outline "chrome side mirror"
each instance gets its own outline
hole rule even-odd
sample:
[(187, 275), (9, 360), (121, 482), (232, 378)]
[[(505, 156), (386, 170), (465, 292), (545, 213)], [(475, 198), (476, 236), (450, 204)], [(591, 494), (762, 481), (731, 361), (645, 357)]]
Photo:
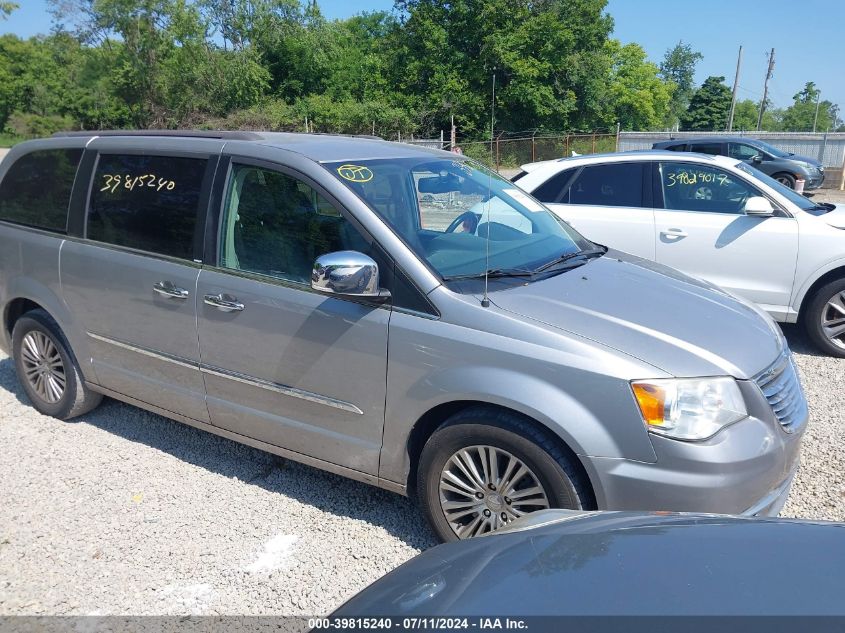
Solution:
[(774, 215), (774, 208), (768, 199), (761, 196), (754, 196), (747, 199), (744, 206), (744, 211), (746, 215), (768, 217)]
[(378, 266), (374, 260), (364, 254), (354, 251), (341, 251), (322, 255), (316, 259), (312, 272), (311, 285), (312, 289), (327, 294), (369, 298), (379, 300), (386, 300), (389, 296), (389, 292), (381, 290)]

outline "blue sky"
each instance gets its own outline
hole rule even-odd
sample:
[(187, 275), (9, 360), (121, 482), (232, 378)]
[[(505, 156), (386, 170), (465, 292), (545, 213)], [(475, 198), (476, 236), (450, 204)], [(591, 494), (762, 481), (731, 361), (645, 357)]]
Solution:
[[(728, 84), (732, 84), (739, 45), (744, 46), (739, 97), (760, 100), (766, 67), (766, 54), (773, 46), (776, 50), (776, 64), (770, 86), (770, 97), (777, 106), (787, 106), (806, 81), (814, 81), (821, 90), (823, 99), (829, 99), (845, 108), (845, 45), (845, 3), (841, 0), (806, 0), (799, 2), (784, 0), (708, 0), (701, 2), (680, 2), (676, 0), (609, 0), (607, 10), (615, 19), (615, 37), (624, 42), (636, 42), (642, 45), (652, 60), (658, 63), (667, 48), (682, 40), (705, 55), (696, 72), (698, 84), (709, 75), (724, 75)], [(5, 22), (0, 23), (0, 32), (28, 36), (49, 31), (50, 23), (46, 0), (16, 0), (21, 7)], [(320, 0), (320, 6), (328, 18), (342, 18), (361, 11), (391, 9), (393, 0)]]

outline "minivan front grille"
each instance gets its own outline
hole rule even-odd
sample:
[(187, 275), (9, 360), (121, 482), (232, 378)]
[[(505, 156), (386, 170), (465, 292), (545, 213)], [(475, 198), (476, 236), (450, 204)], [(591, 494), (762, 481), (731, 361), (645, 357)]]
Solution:
[(791, 354), (787, 351), (771, 366), (754, 379), (771, 407), (776, 417), (786, 432), (793, 433), (806, 420), (808, 413), (807, 404)]

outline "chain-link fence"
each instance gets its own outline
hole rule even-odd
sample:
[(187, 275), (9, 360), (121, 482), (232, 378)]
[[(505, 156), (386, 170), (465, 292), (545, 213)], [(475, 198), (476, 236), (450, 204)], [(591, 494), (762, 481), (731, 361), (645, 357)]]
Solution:
[[(617, 134), (604, 132), (580, 133), (537, 133), (529, 135), (500, 132), (493, 140), (457, 142), (457, 146), (462, 153), (469, 156), (498, 171), (517, 169), (523, 164), (566, 157), (575, 155), (613, 152), (617, 150)], [(418, 139), (410, 142), (436, 147), (440, 145), (440, 140), (424, 140)], [(442, 142), (443, 149), (449, 149), (449, 142)]]

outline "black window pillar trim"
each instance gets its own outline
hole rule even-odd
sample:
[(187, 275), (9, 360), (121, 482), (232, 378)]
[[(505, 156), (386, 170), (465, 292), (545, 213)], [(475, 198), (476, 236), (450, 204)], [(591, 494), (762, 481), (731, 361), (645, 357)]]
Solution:
[(92, 179), (98, 155), (98, 151), (85, 148), (78, 167), (71, 194), (68, 212), (67, 229), (67, 235), (71, 237), (83, 238), (85, 234), (86, 216), (86, 211)]
[(217, 237), (219, 233), (226, 190), (228, 183), (231, 160), (231, 156), (222, 154), (216, 164), (216, 169), (206, 206), (206, 212), (202, 218), (203, 234), (202, 249), (197, 258), (205, 265), (218, 266), (218, 250)]
[(207, 224), (209, 220), (209, 212), (214, 199), (215, 186), (217, 183), (219, 171), (220, 155), (210, 155), (204, 172), (197, 209), (197, 220), (195, 226), (193, 242), (193, 260), (198, 263), (204, 263), (205, 247), (207, 236)]

